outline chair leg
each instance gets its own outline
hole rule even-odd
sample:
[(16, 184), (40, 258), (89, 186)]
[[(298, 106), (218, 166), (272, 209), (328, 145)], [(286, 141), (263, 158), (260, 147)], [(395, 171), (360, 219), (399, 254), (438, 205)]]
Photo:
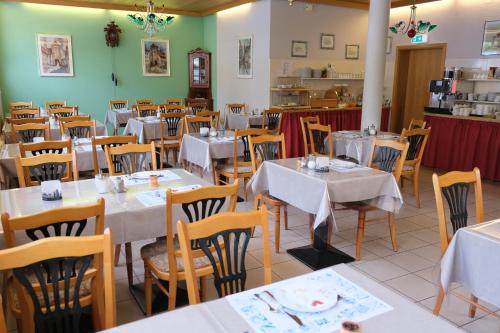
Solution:
[(437, 294), (435, 305), (433, 310), (433, 314), (437, 316), (439, 315), (443, 300), (444, 300), (444, 290), (440, 285), (439, 289), (438, 296)]
[(206, 276), (201, 276), (200, 279), (200, 286), (199, 290), (200, 296), (200, 301), (203, 302), (206, 298)]
[(285, 230), (289, 230), (288, 225), (288, 219), (287, 206), (286, 204), (283, 208), (284, 212), (284, 224)]
[(114, 265), (117, 266), (118, 266), (119, 262), (120, 255), (121, 249), (121, 244), (117, 244), (116, 246), (115, 244), (115, 248)]
[(309, 213), (309, 233), (310, 239), (312, 242), (314, 234), (313, 228), (315, 219), (315, 218), (314, 214)]
[(275, 231), (274, 229), (275, 235), (275, 252), (278, 253), (279, 253), (280, 238), (280, 206), (276, 206), (275, 209)]
[(389, 212), (388, 214), (389, 228), (392, 245), (394, 251), (398, 251), (398, 247), (396, 239), (395, 231), (394, 214), (395, 213)]
[(132, 286), (133, 284), (133, 276), (132, 251), (131, 244), (130, 242), (126, 242), (125, 245), (126, 262), (127, 274), (128, 282), (129, 286)]
[(247, 185), (249, 179), (247, 178), (243, 178), (244, 192), (244, 197), (246, 202), (248, 200), (248, 196)]
[(355, 244), (356, 250), (356, 257), (358, 260), (361, 259), (361, 247), (364, 236), (364, 229), (365, 225), (366, 213), (365, 211), (359, 211), (358, 216), (358, 222), (356, 240), (356, 246)]
[(144, 264), (144, 290), (145, 296), (146, 316), (149, 316), (148, 317), (152, 315), (152, 277), (151, 272), (149, 268), (145, 262)]
[(168, 305), (168, 310), (170, 311), (175, 309), (176, 305), (177, 282), (177, 279), (175, 278), (170, 277), (169, 282), (169, 286)]
[(474, 318), (475, 316), (477, 307), (472, 303), (476, 303), (478, 302), (478, 298), (472, 294), (470, 296), (471, 305), (470, 303), (469, 308), (469, 316), (470, 318)]
[(412, 180), (413, 182), (413, 189), (416, 202), (416, 207), (419, 208), (420, 208), (419, 188), (419, 171), (418, 169), (414, 172)]
[(175, 168), (177, 166), (178, 160), (178, 150), (179, 149), (175, 148), (173, 150), (173, 161), (172, 166)]

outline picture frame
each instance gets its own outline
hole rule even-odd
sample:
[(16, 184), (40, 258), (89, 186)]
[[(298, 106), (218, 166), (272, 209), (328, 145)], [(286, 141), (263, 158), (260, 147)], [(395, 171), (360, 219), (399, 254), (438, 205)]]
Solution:
[(491, 21), (485, 21), (483, 35), (482, 47), (481, 51), (481, 55), (486, 56), (496, 56), (500, 55), (500, 20), (495, 20)]
[(40, 76), (65, 77), (69, 77), (74, 76), (73, 65), (71, 35), (53, 34), (37, 34), (37, 44), (39, 68)]
[(308, 46), (308, 42), (306, 41), (297, 41), (293, 40), (291, 46), (291, 56), (294, 57), (303, 57), (303, 58), (307, 57), (307, 55), (308, 49), (307, 51)]
[(355, 60), (359, 59), (359, 47), (361, 47), (357, 44), (346, 44), (345, 47), (345, 59), (351, 59)]
[(393, 38), (394, 37), (388, 36), (386, 38), (386, 54), (391, 54), (392, 50)]
[(237, 77), (246, 79), (253, 78), (253, 35), (243, 36), (238, 38), (238, 73)]
[(144, 76), (160, 77), (165, 76), (170, 76), (170, 59), (169, 40), (153, 39), (142, 39), (141, 42), (142, 66)]
[(335, 34), (320, 33), (320, 49), (330, 50), (334, 50), (335, 48)]

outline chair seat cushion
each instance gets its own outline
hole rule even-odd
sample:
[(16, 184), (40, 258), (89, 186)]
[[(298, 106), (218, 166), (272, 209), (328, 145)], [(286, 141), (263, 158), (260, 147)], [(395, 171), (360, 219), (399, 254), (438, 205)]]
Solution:
[[(155, 242), (146, 245), (141, 248), (141, 256), (143, 260), (148, 261), (158, 270), (164, 272), (169, 272), (169, 260), (167, 252), (166, 242), (165, 238), (161, 238)], [(210, 260), (205, 256), (193, 258), (194, 266), (195, 269), (201, 268), (210, 265)], [(184, 265), (183, 260), (181, 256), (176, 256), (177, 271), (184, 271)], [(175, 243), (174, 245), (176, 249), (179, 249), (179, 244), (177, 238), (175, 238)]]
[(415, 170), (413, 165), (404, 165), (403, 167), (403, 171), (408, 171), (406, 172), (413, 171)]
[[(174, 144), (178, 145), (179, 143), (179, 141), (177, 140), (164, 140), (163, 143), (163, 145), (174, 145)], [(161, 147), (162, 143), (161, 141), (157, 141), (155, 142), (156, 146)]]
[[(238, 173), (252, 173), (252, 168), (249, 166), (241, 166), (237, 168)], [(234, 166), (230, 165), (231, 166), (223, 166), (220, 171), (223, 172), (230, 173), (234, 173)]]

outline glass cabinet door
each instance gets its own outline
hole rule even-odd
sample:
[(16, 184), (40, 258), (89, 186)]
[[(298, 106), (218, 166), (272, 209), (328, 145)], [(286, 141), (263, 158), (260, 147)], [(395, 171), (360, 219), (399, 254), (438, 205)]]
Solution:
[(190, 76), (191, 78), (190, 83), (191, 87), (197, 87), (204, 88), (208, 87), (209, 83), (209, 69), (208, 56), (205, 54), (190, 54), (190, 69), (191, 71)]

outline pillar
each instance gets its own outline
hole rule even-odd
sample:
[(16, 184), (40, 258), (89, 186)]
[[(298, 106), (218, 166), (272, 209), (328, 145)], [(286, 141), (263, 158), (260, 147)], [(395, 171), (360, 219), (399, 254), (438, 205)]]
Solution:
[(378, 0), (370, 2), (368, 21), (368, 29), (365, 62), (365, 71), (363, 95), (361, 130), (373, 124), (380, 130), (381, 111), (383, 102), (383, 94), (385, 70), (386, 58), (386, 38), (388, 34), (389, 19), (391, 0)]

